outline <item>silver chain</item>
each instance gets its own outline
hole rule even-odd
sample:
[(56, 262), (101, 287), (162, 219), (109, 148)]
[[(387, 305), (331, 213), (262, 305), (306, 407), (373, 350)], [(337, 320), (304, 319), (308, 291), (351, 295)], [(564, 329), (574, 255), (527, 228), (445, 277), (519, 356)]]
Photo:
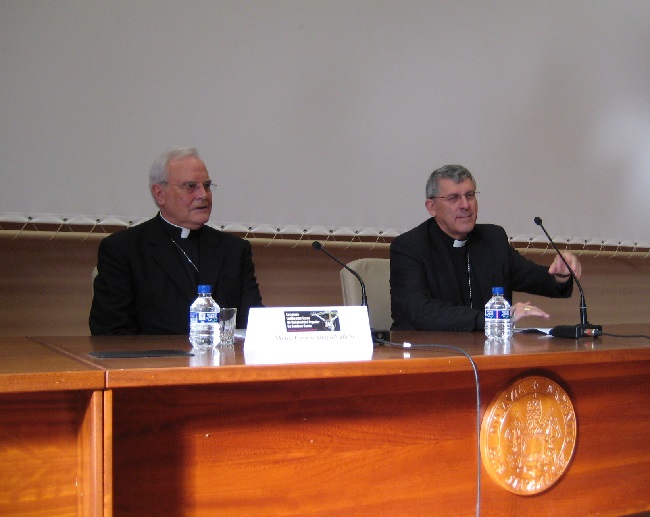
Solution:
[(199, 270), (192, 260), (190, 258), (177, 242), (170, 238), (174, 245), (178, 248), (198, 274), (199, 274)]
[(469, 249), (467, 249), (467, 266), (468, 276), (469, 296), (469, 305), (471, 309), (472, 307), (472, 296), (471, 275), (471, 271), (469, 253)]

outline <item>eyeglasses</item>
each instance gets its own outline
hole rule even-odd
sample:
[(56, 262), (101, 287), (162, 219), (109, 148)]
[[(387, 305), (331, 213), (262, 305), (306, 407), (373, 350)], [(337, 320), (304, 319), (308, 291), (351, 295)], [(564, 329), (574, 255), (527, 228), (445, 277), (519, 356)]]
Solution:
[(202, 186), (206, 193), (210, 192), (218, 186), (210, 180), (203, 182), (186, 182), (178, 184), (174, 183), (170, 183), (166, 181), (161, 182), (160, 184), (171, 184), (176, 186), (181, 189), (184, 193), (189, 194), (195, 194)]
[(471, 203), (477, 201), (479, 192), (477, 191), (469, 191), (461, 195), (458, 193), (445, 196), (435, 196), (429, 199), (441, 199), (451, 204), (455, 204), (464, 196), (467, 201)]

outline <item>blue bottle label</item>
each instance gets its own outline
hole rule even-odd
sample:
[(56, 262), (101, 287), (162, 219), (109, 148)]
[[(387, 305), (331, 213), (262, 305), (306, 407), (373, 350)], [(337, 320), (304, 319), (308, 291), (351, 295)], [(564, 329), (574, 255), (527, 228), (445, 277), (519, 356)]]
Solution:
[(215, 312), (206, 312), (190, 311), (190, 323), (207, 324), (215, 324), (219, 322), (219, 313)]
[(491, 309), (485, 309), (485, 319), (496, 320), (510, 320), (510, 309), (497, 309), (499, 310)]

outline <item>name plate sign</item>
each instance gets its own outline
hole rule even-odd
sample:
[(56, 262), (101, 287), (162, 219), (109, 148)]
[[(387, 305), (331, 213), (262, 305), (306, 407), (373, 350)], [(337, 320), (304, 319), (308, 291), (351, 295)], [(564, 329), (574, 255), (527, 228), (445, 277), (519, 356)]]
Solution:
[(372, 356), (373, 346), (368, 316), (367, 308), (362, 306), (335, 306), (333, 307), (279, 307), (251, 308), (249, 312), (248, 323), (244, 345), (244, 355), (247, 364), (276, 364), (318, 362), (331, 362), (369, 360)]

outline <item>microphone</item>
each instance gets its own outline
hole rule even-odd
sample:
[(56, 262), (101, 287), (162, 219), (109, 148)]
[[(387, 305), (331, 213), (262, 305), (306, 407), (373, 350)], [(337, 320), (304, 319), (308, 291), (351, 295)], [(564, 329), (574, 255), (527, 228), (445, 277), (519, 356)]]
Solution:
[(553, 327), (550, 331), (550, 334), (555, 337), (563, 337), (576, 339), (580, 337), (592, 336), (596, 338), (602, 334), (602, 326), (598, 325), (593, 325), (588, 322), (587, 315), (587, 310), (583, 288), (580, 283), (574, 272), (567, 262), (546, 230), (543, 225), (541, 217), (534, 217), (535, 224), (541, 227), (549, 241), (566, 266), (573, 280), (576, 284), (580, 293), (580, 324), (576, 325), (561, 325)]
[(348, 271), (356, 277), (360, 284), (361, 288), (361, 305), (367, 307), (367, 302), (366, 287), (364, 282), (360, 275), (329, 252), (327, 251), (319, 241), (313, 241), (312, 246), (315, 250), (319, 250), (323, 252)]

